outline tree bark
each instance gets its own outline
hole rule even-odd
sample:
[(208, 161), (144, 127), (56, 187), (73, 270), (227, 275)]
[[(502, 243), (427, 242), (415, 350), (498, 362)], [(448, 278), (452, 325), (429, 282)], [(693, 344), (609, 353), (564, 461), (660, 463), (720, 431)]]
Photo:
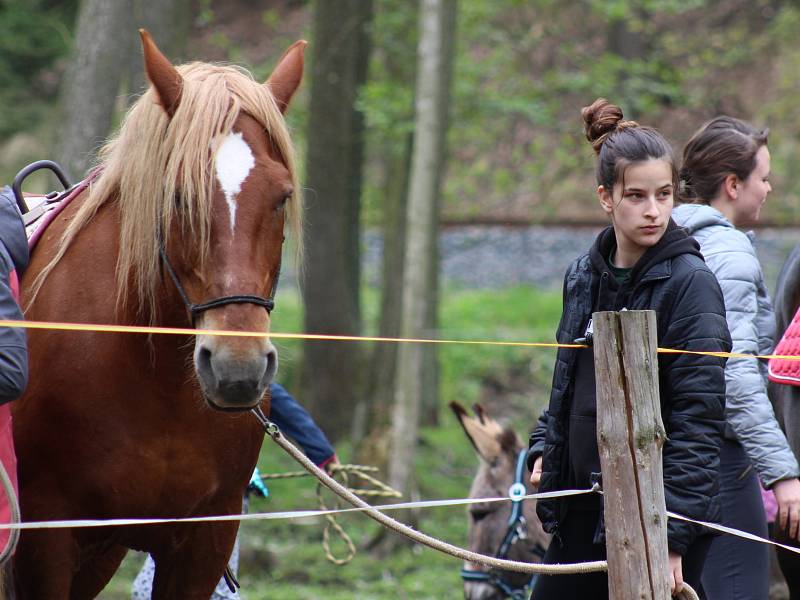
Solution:
[[(409, 131), (414, 118), (413, 94), (409, 93), (407, 105), (394, 111), (391, 116), (393, 123), (370, 133), (380, 165), (382, 198), (381, 206), (382, 222), (381, 297), (378, 332), (381, 337), (400, 337), (400, 297), (402, 286), (406, 222), (406, 209), (413, 143), (413, 132)], [(363, 417), (354, 421), (353, 441), (357, 446), (358, 455), (385, 469), (388, 463), (389, 435), (397, 351), (397, 343), (380, 343), (373, 346), (367, 393), (356, 408)], [(376, 14), (374, 23), (377, 28), (387, 19), (390, 23), (382, 27), (381, 34), (382, 46), (376, 46), (374, 61), (392, 88), (413, 91), (415, 80), (418, 21), (418, 5), (393, 0), (379, 5), (383, 13)]]
[(161, 50), (175, 65), (186, 60), (185, 52), (191, 20), (189, 0), (158, 0), (157, 5), (151, 0), (131, 0), (133, 10), (130, 27), (133, 47), (128, 65), (126, 90), (128, 95), (128, 104), (132, 103), (147, 89), (148, 83), (144, 70), (142, 56), (139, 47), (139, 38), (136, 32), (139, 27), (144, 28), (149, 32)]
[(121, 0), (114, 2), (102, 0), (84, 0), (80, 8), (74, 47), (61, 89), (62, 124), (59, 129), (57, 159), (73, 181), (82, 177), (94, 161), (96, 151), (109, 132), (118, 95), (122, 75), (125, 71), (130, 51), (129, 35), (132, 0)]
[[(311, 94), (307, 143), (307, 232), (306, 261), (302, 289), (305, 306), (305, 332), (317, 334), (357, 335), (361, 332), (360, 293), (360, 206), (363, 148), (363, 118), (356, 106), (359, 91), (366, 78), (369, 49), (368, 27), (372, 9), (370, 0), (344, 0), (337, 2), (319, 0), (314, 4)], [(362, 348), (351, 342), (307, 341), (304, 346), (303, 399), (327, 434), (334, 440), (348, 433), (355, 403), (362, 392)]]
[[(440, 186), (445, 122), (442, 97), (448, 79), (442, 77), (443, 41), (447, 0), (421, 0), (420, 35), (418, 50), (415, 113), (415, 135), (407, 211), (407, 233), (404, 263), (401, 317), (401, 334), (407, 338), (418, 338), (424, 335), (431, 302), (431, 270), (435, 268), (434, 262), (436, 241), (437, 197)], [(406, 495), (413, 485), (412, 474), (423, 395), (430, 392), (423, 388), (423, 363), (425, 355), (421, 344), (403, 342), (398, 348), (392, 419), (392, 449), (390, 457), (389, 478), (391, 485)]]
[[(438, 98), (441, 123), (438, 131), (439, 159), (436, 169), (436, 188), (434, 194), (434, 218), (431, 222), (429, 235), (433, 241), (431, 249), (432, 268), (429, 269), (429, 284), (430, 296), (425, 322), (426, 337), (434, 337), (439, 328), (438, 310), (439, 306), (439, 260), (440, 256), (438, 242), (439, 216), (441, 212), (441, 192), (446, 169), (447, 147), (447, 133), (449, 129), (449, 111), (455, 55), (457, 8), (457, 0), (445, 0), (442, 9), (442, 45), (439, 75), (441, 82), (441, 90)], [(422, 397), (422, 425), (435, 426), (439, 424), (439, 370), (438, 345), (424, 345), (422, 362), (423, 368), (423, 388), (427, 391)]]
[[(381, 297), (378, 333), (380, 337), (396, 338), (400, 336), (400, 297), (403, 280), (403, 265), (406, 229), (406, 205), (413, 139), (409, 134), (403, 154), (395, 156), (392, 148), (384, 148), (384, 169), (386, 174), (383, 188), (383, 217), (382, 232), (383, 244), (381, 262)], [(363, 449), (368, 457), (377, 451), (381, 453), (376, 464), (385, 466), (386, 448), (382, 441), (385, 440), (390, 421), (396, 367), (397, 343), (377, 343), (373, 349), (366, 396), (359, 401), (357, 411), (363, 416), (352, 432), (353, 444), (360, 444), (365, 434), (370, 433)]]

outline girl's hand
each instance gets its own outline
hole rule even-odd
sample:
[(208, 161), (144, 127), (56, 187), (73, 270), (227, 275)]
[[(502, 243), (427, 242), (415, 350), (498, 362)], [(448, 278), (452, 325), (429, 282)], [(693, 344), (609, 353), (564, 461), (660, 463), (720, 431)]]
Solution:
[(778, 505), (778, 523), (781, 530), (786, 531), (790, 539), (800, 539), (800, 480), (795, 478), (778, 481), (772, 488)]
[(676, 553), (671, 551), (669, 553), (669, 560), (670, 582), (671, 592), (673, 596), (679, 593), (683, 590), (682, 565), (682, 556)]
[(538, 489), (540, 482), (542, 474), (542, 457), (540, 456), (535, 460), (532, 472), (531, 471), (530, 482), (533, 487)]

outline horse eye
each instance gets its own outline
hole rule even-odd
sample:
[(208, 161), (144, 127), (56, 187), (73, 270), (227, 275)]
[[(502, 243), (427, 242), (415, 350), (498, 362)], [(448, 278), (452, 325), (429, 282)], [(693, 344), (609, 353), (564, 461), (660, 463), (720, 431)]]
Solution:
[(284, 209), (287, 203), (290, 199), (292, 196), (292, 192), (285, 194), (279, 201), (276, 205), (274, 210), (277, 212)]

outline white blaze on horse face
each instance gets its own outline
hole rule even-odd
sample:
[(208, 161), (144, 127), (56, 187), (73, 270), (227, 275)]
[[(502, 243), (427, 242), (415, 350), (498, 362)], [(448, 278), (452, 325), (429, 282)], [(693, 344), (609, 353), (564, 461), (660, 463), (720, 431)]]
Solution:
[(234, 234), (236, 207), (236, 198), (240, 191), (243, 183), (255, 164), (253, 154), (249, 146), (244, 140), (241, 133), (231, 133), (225, 139), (218, 149), (215, 161), (217, 177), (227, 202), (230, 213), (231, 233)]

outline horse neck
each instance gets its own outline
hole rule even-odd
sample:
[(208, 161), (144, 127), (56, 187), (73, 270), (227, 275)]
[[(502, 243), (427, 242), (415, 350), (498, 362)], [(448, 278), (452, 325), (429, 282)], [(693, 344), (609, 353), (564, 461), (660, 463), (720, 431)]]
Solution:
[[(27, 316), (34, 320), (145, 326), (151, 324), (150, 316), (140, 309), (141, 302), (133, 296), (125, 302), (117, 302), (116, 263), (120, 243), (119, 214), (116, 202), (106, 202), (76, 236), (68, 250), (48, 276)], [(156, 297), (156, 316), (153, 324), (166, 327), (191, 327), (184, 304), (170, 279), (165, 275), (159, 285)], [(55, 254), (55, 249), (66, 225), (72, 219), (79, 206), (79, 202), (75, 202), (64, 211), (64, 217), (55, 220), (32, 254), (30, 267), (23, 281), (24, 285), (30, 284)], [(175, 335), (152, 335), (146, 352), (151, 355), (157, 350), (176, 356), (185, 364), (187, 356), (187, 338)], [(142, 334), (106, 334), (124, 336), (132, 353), (146, 345), (133, 338)]]

